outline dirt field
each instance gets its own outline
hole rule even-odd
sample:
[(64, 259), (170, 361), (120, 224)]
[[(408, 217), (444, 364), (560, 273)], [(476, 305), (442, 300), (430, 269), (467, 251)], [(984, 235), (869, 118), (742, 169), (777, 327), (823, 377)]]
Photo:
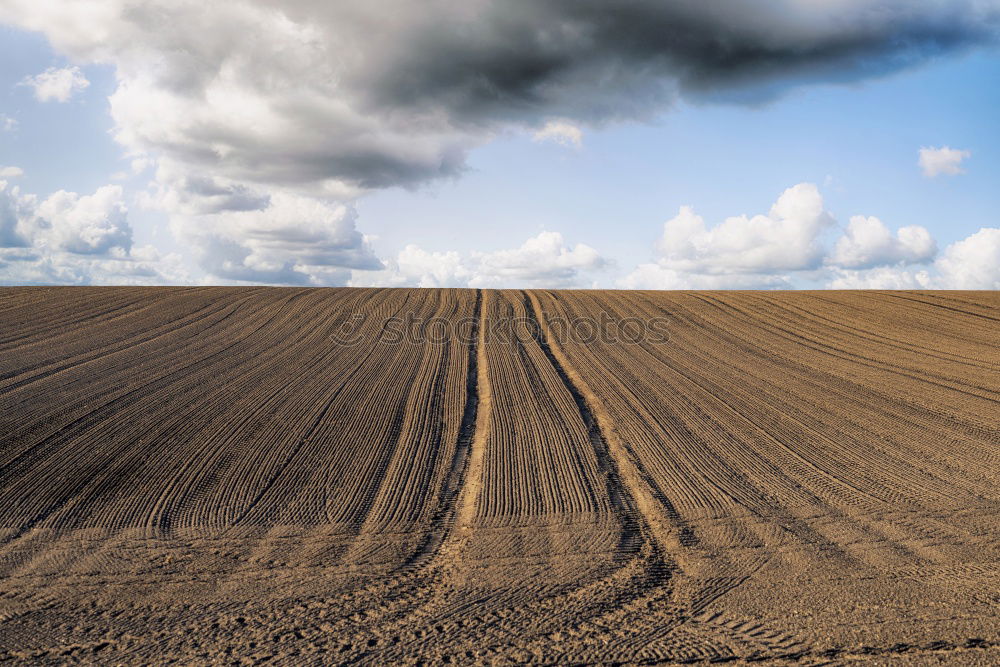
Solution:
[[(227, 288), (15, 288), (0, 290), (0, 662), (194, 663), (275, 660), (284, 663), (640, 663), (761, 660), (784, 664), (998, 664), (1000, 648), (1000, 293), (923, 292), (593, 292)], [(559, 327), (602, 314), (614, 324), (665, 322), (666, 336), (590, 340)], [(441, 337), (396, 336), (399, 321), (435, 323)]]

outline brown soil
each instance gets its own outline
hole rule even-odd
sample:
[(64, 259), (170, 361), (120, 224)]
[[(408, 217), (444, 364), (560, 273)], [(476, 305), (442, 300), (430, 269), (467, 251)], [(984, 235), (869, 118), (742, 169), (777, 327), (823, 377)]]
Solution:
[[(0, 662), (183, 663), (258, 661), (380, 664), (771, 662), (782, 664), (997, 664), (1000, 649), (1000, 292), (610, 292), (237, 288), (15, 288), (0, 290)], [(666, 318), (669, 341), (583, 341), (562, 336), (556, 324), (604, 313), (612, 320)], [(387, 343), (392, 317), (465, 324), (442, 343)], [(354, 313), (366, 315), (353, 343), (337, 340)], [(519, 321), (519, 336), (499, 336), (497, 323)]]

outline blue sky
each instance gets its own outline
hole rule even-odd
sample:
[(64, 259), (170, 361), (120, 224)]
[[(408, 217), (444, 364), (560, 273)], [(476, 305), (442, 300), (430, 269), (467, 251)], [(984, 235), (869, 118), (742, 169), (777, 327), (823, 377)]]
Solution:
[[(652, 105), (636, 118), (541, 112), (526, 120), (477, 122), (475, 132), (456, 122), (447, 128), (465, 155), (463, 164), (447, 173), (376, 184), (306, 178), (275, 171), (257, 179), (256, 167), (216, 166), (192, 159), (161, 137), (188, 127), (149, 125), (159, 112), (155, 104), (135, 115), (119, 88), (132, 92), (147, 57), (102, 52), (102, 45), (78, 45), (54, 28), (47, 32), (44, 16), (10, 20), (0, 33), (0, 166), (24, 171), (4, 176), (6, 199), (22, 203), (7, 249), (0, 248), (0, 283), (255, 283), (571, 287), (925, 287), (1000, 288), (1000, 187), (1000, 139), (995, 116), (1000, 104), (1000, 50), (979, 43), (928, 55), (907, 67), (874, 77), (851, 74), (848, 83), (784, 83), (779, 98), (749, 106), (684, 95)], [(87, 84), (43, 101), (36, 76), (76, 67)], [(820, 207), (802, 217), (766, 217), (776, 199), (798, 184), (815, 184), (787, 196)], [(919, 149), (947, 147), (966, 152), (932, 176), (918, 164)], [(534, 134), (549, 121), (580, 130), (580, 142), (541, 140)], [(898, 241), (897, 229), (922, 226), (934, 244)], [(703, 220), (700, 232), (672, 223), (684, 205)], [(355, 135), (344, 135), (325, 149), (332, 155)], [(743, 215), (746, 221), (712, 231), (727, 218)], [(76, 193), (71, 197), (44, 204), (57, 191)], [(152, 137), (121, 137), (138, 127)], [(164, 116), (190, 112), (165, 105)], [(209, 119), (222, 137), (225, 124)], [(211, 142), (211, 134), (200, 129), (199, 140)], [(853, 227), (852, 215), (870, 220)], [(322, 116), (314, 131), (325, 134)]]

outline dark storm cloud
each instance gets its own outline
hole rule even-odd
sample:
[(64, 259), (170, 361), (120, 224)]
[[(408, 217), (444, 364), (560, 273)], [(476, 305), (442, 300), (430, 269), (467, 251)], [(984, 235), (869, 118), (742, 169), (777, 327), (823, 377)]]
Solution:
[(954, 2), (793, 2), (774, 0), (759, 2), (711, 2), (631, 0), (556, 0), (549, 2), (515, 1), (482, 3), (474, 16), (425, 18), (388, 45), (392, 56), (382, 60), (382, 69), (365, 73), (371, 107), (440, 107), (458, 122), (487, 123), (504, 119), (533, 124), (539, 116), (554, 115), (592, 121), (652, 114), (678, 97), (721, 97), (729, 94), (775, 96), (786, 86), (811, 81), (853, 81), (907, 67), (939, 54), (989, 42), (997, 36), (998, 14), (996, 3)]
[(1000, 24), (1000, 0), (448, 0), (344, 2), (236, 0), (221, 4), (152, 0), (124, 5), (118, 0), (68, 1), (64, 3), (20, 3), (0, 10), (0, 19), (45, 31), (54, 45), (80, 60), (115, 64), (120, 86), (110, 100), (119, 141), (136, 152), (150, 151), (226, 181), (227, 192), (197, 193), (206, 183), (188, 182), (189, 193), (219, 209), (252, 209), (265, 203), (238, 183), (284, 188), (325, 197), (352, 197), (368, 189), (407, 186), (463, 173), (466, 151), (509, 129), (536, 129), (556, 118), (587, 125), (654, 117), (679, 100), (757, 103), (780, 95), (790, 87), (819, 82), (856, 82), (913, 66), (936, 56), (995, 42)]

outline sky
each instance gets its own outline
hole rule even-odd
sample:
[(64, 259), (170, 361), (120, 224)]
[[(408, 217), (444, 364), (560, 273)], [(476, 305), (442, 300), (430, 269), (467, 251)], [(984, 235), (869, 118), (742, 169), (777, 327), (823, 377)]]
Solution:
[(216, 5), (177, 0), (0, 0), (0, 284), (229, 284), (666, 289), (900, 288), (1000, 289), (1000, 130), (1000, 0), (775, 0), (700, 2), (692, 0), (448, 0), (329, 3), (310, 0), (240, 0)]

